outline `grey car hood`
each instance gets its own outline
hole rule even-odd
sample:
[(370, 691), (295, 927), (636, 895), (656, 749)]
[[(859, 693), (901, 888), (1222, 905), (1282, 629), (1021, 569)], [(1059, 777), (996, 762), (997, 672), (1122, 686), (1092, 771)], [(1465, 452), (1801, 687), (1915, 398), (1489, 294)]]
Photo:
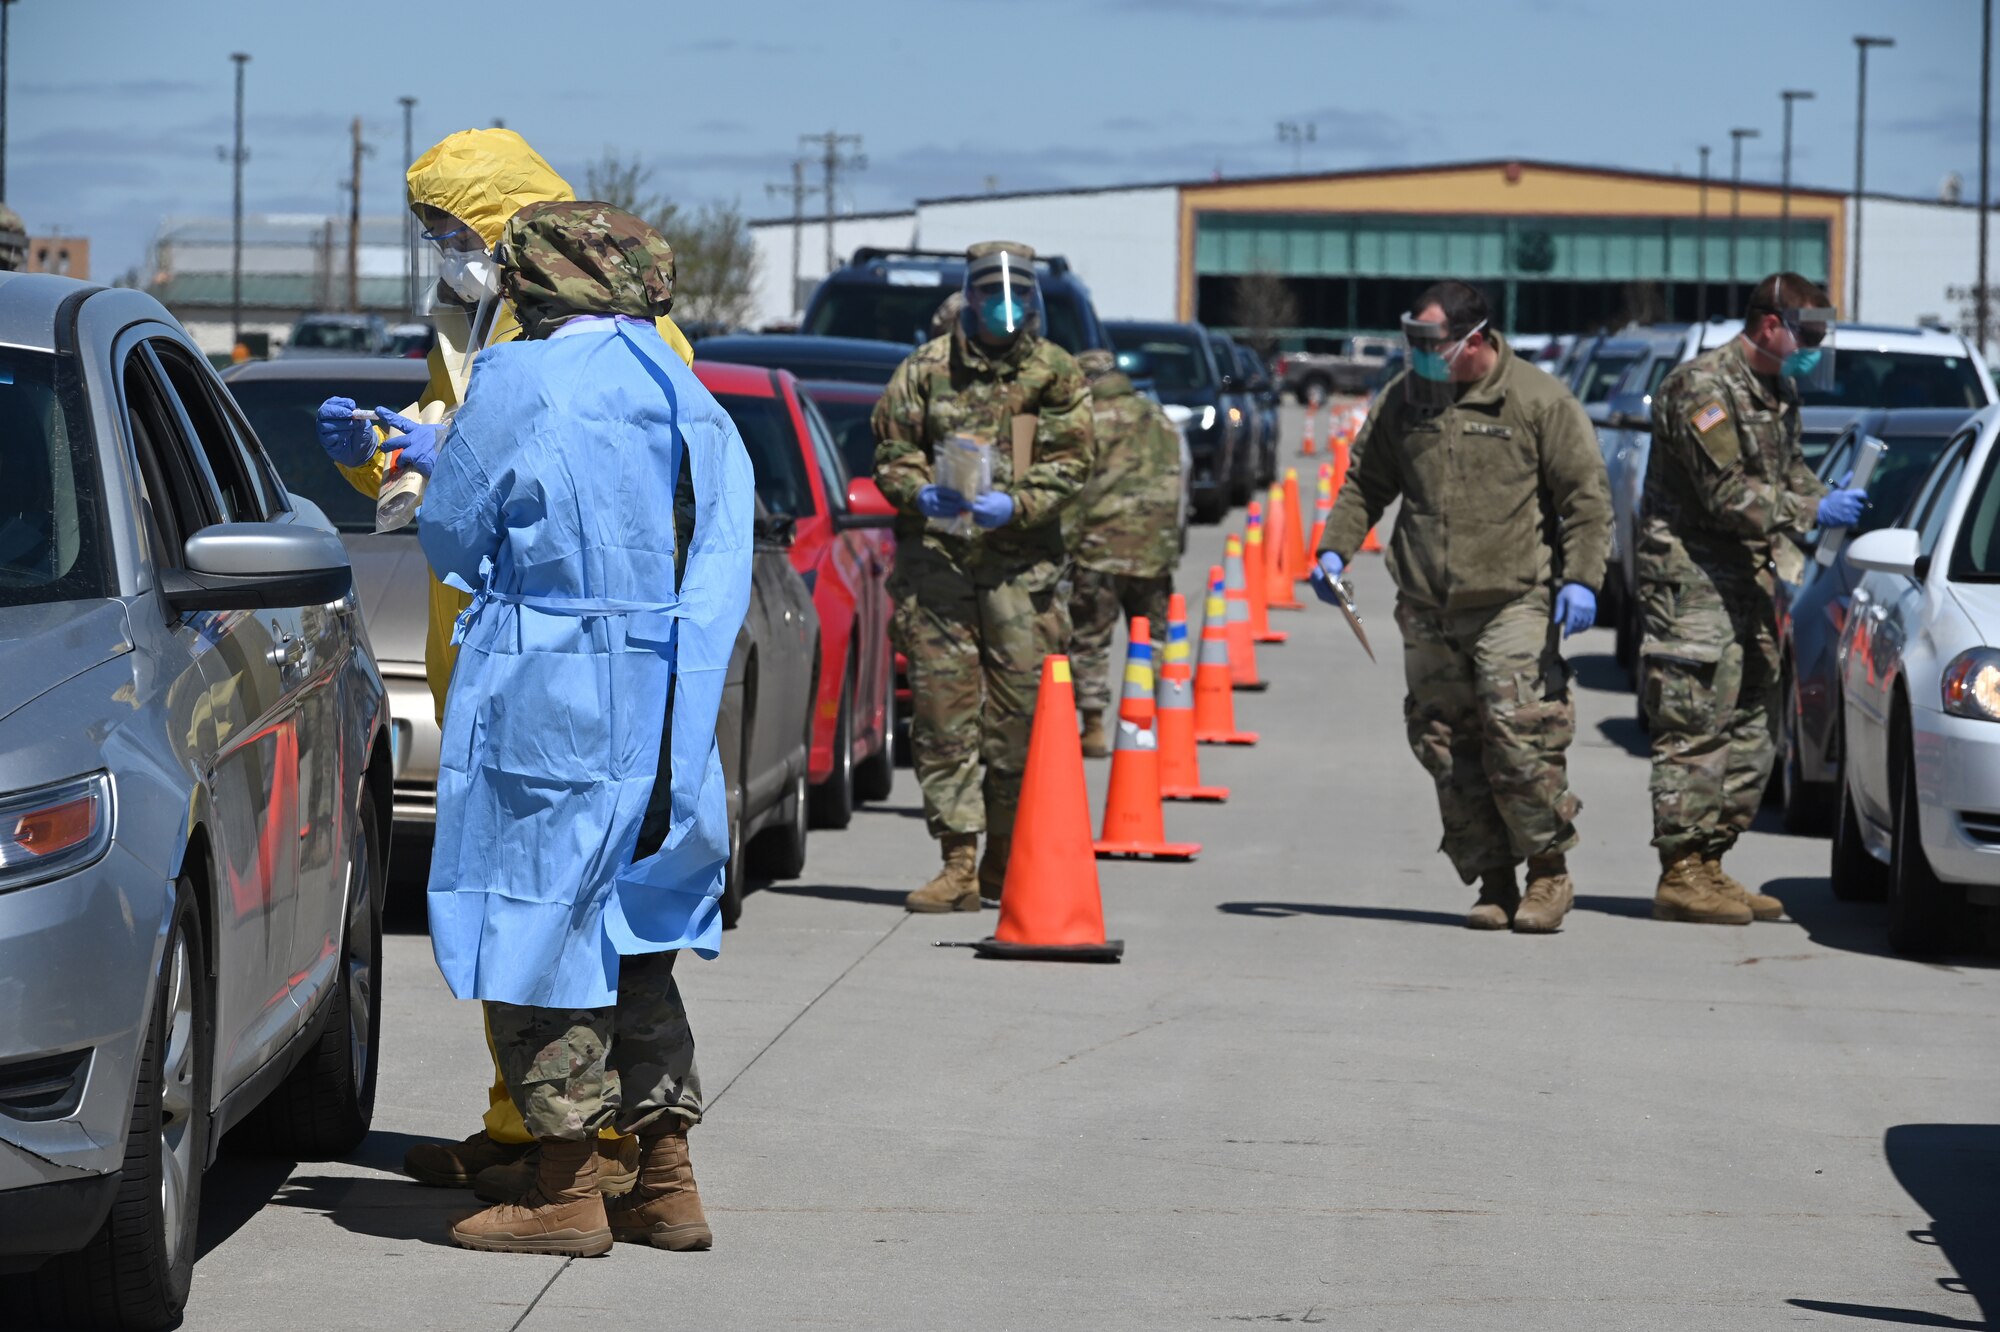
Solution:
[(110, 659), (133, 649), (124, 603), (109, 599), (30, 604), (16, 607), (0, 607), (0, 720), (7, 718), (48, 691)]
[(413, 530), (376, 534), (345, 533), (342, 538), (349, 555), (366, 628), (379, 662), (423, 663), (429, 612), (429, 567)]

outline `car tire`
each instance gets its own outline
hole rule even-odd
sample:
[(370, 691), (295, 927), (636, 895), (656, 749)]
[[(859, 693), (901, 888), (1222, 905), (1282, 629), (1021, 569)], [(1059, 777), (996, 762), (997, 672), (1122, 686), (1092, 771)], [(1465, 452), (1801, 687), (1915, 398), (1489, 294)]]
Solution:
[(1231, 507), (1225, 486), (1218, 484), (1215, 488), (1195, 498), (1191, 511), (1194, 521), (1207, 525), (1219, 524), (1225, 520)]
[(808, 810), (810, 797), (803, 765), (794, 780), (794, 790), (788, 798), (788, 820), (783, 826), (769, 829), (760, 835), (755, 846), (755, 867), (763, 877), (779, 880), (798, 878), (805, 868), (809, 823)]
[(844, 673), (832, 737), (832, 768), (827, 778), (810, 789), (809, 815), (813, 827), (837, 830), (846, 828), (852, 820), (855, 803), (855, 775), (852, 671)]
[(1839, 794), (1831, 846), (1829, 875), (1831, 890), (1837, 900), (1852, 902), (1881, 900), (1886, 891), (1886, 869), (1868, 852), (1860, 829), (1858, 812), (1843, 777), (1836, 785)]
[(1784, 712), (1780, 720), (1778, 768), (1782, 826), (1787, 833), (1799, 836), (1825, 836), (1832, 821), (1832, 790), (1829, 784), (1809, 781), (1803, 778), (1799, 751), (1801, 707), (1791, 671), (1787, 668), (1782, 679), (1781, 695)]
[(882, 716), (882, 739), (876, 752), (856, 766), (855, 787), (858, 798), (871, 802), (886, 801), (893, 793), (898, 744), (898, 727), (894, 673), (892, 667), (884, 672), (886, 678)]
[(729, 857), (726, 864), (722, 891), (719, 901), (719, 914), (723, 929), (733, 929), (739, 924), (743, 910), (747, 873), (745, 864), (742, 832), (743, 822), (740, 791), (735, 812), (729, 822)]
[(1887, 879), (1888, 941), (1897, 952), (1912, 955), (1931, 955), (1948, 951), (1955, 941), (1963, 909), (1963, 888), (1940, 880), (1929, 863), (1922, 845), (1916, 766), (1907, 723), (1897, 726), (1892, 742), (1893, 786), (1891, 792), (1892, 847)]
[(81, 1250), (51, 1258), (22, 1282), (29, 1323), (144, 1329), (177, 1327), (189, 1292), (197, 1242), (202, 1173), (209, 1152), (213, 1025), (202, 936), (194, 900), (197, 889), (185, 875), (177, 881), (173, 909), (134, 1082), (126, 1145), (113, 1204), (100, 1229)]
[(376, 807), (365, 798), (356, 818), (356, 839), (350, 866), (351, 884), (341, 942), (341, 958), (320, 1036), (301, 1061), (246, 1122), (244, 1137), (262, 1151), (296, 1160), (331, 1160), (352, 1151), (367, 1135), (372, 1119), (380, 1059), (383, 862)]

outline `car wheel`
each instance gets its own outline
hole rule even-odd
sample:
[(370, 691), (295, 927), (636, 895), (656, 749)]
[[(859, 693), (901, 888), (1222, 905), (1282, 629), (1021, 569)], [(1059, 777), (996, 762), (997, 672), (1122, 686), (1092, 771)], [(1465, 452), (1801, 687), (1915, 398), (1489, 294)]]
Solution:
[(812, 825), (819, 828), (840, 829), (847, 827), (851, 821), (855, 802), (855, 771), (852, 673), (843, 676), (832, 740), (832, 768), (827, 778), (812, 788), (809, 813)]
[(1867, 850), (1860, 828), (1858, 811), (1843, 777), (1837, 784), (1839, 795), (1830, 859), (1830, 884), (1833, 895), (1841, 901), (1874, 901), (1882, 898), (1886, 890), (1885, 869)]
[(743, 817), (739, 793), (735, 812), (729, 822), (729, 853), (719, 905), (720, 920), (724, 929), (734, 929), (738, 924), (742, 914), (747, 876), (744, 861), (742, 831)]
[(1888, 940), (1899, 953), (1926, 955), (1946, 951), (1954, 941), (1964, 894), (1958, 886), (1942, 882), (1931, 867), (1922, 846), (1918, 784), (1908, 726), (1898, 726), (1892, 746), (1893, 785), (1891, 800), (1892, 839), (1891, 858), (1887, 879)]
[(206, 966), (191, 881), (183, 876), (176, 885), (175, 904), (134, 1083), (126, 1146), (113, 1205), (101, 1228), (82, 1250), (50, 1259), (25, 1280), (31, 1322), (130, 1328), (176, 1327), (191, 1285), (203, 1169), (208, 1155), (212, 1025)]
[(1782, 683), (1783, 713), (1780, 720), (1779, 796), (1782, 808), (1782, 825), (1787, 833), (1803, 836), (1825, 836), (1831, 819), (1831, 792), (1827, 784), (1807, 781), (1802, 775), (1800, 744), (1802, 709), (1795, 684), (1788, 669)]
[(1218, 484), (1215, 488), (1198, 496), (1192, 507), (1192, 516), (1195, 521), (1207, 525), (1220, 524), (1227, 516), (1231, 507), (1225, 485)]
[(805, 867), (809, 820), (808, 816), (809, 792), (803, 765), (794, 780), (794, 788), (788, 799), (788, 819), (785, 825), (767, 830), (756, 841), (756, 867), (764, 877), (782, 880), (797, 878)]
[(882, 740), (877, 751), (856, 767), (856, 791), (859, 798), (872, 802), (884, 801), (892, 796), (898, 745), (897, 738), (896, 694), (893, 669), (887, 669), (882, 712)]
[(331, 1159), (351, 1151), (366, 1137), (372, 1118), (379, 1063), (381, 1013), (382, 893), (383, 861), (375, 806), (365, 800), (357, 816), (340, 962), (320, 1038), (247, 1123), (245, 1136), (264, 1151), (298, 1160)]

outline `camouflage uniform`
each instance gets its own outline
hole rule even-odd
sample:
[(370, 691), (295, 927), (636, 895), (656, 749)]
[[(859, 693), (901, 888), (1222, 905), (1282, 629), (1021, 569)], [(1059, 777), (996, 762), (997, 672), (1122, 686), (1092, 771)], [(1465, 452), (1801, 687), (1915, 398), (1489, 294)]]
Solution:
[(1779, 666), (1773, 594), (1776, 577), (1797, 578), (1804, 557), (1789, 539), (1811, 530), (1825, 487), (1807, 470), (1800, 452), (1798, 397), (1790, 383), (1755, 372), (1741, 337), (1674, 370), (1655, 393), (1643, 523), (1636, 552), (1643, 623), (1644, 701), (1652, 732), (1653, 843), (1669, 861), (1692, 853), (1718, 859), (1751, 824), (1768, 781), (1775, 753)]
[[(1000, 845), (1011, 834), (1042, 658), (1065, 649), (1069, 636), (1061, 513), (1088, 479), (1093, 451), (1088, 389), (1070, 354), (1029, 330), (1004, 349), (988, 350), (961, 327), (920, 347), (897, 369), (873, 415), (876, 483), (897, 509), (896, 564), (888, 587), (895, 604), (891, 639), (908, 657), (914, 709), (911, 734), (914, 770), (924, 793), (927, 828), (934, 837), (985, 832)], [(956, 433), (993, 442), (995, 487), (1009, 492), (1016, 508), (1011, 522), (961, 537), (933, 529), (917, 507), (918, 492), (931, 482), (934, 447)], [(1020, 477), (1013, 472), (1011, 419), (1036, 416), (1032, 464)]]
[(670, 245), (658, 231), (641, 219), (607, 204), (588, 201), (552, 201), (529, 204), (516, 212), (505, 225), (496, 251), (501, 270), (502, 295), (512, 304), (526, 338), (545, 338), (563, 321), (579, 315), (620, 315), (649, 321), (671, 312), (677, 264)]
[(1181, 486), (1179, 432), (1158, 405), (1136, 392), (1109, 352), (1094, 349), (1077, 357), (1090, 382), (1096, 463), (1090, 479), (1064, 522), (1075, 567), (1070, 607), (1072, 626), (1070, 647), (1077, 704), (1083, 712), (1106, 711), (1110, 705), (1109, 652), (1119, 617), (1147, 616), (1156, 648), (1164, 645), (1166, 613), (1178, 556), (1177, 525)]
[(1500, 355), (1494, 369), (1441, 412), (1424, 413), (1405, 402), (1400, 376), (1379, 393), (1354, 449), (1354, 461), (1319, 544), (1348, 562), (1392, 500), (1402, 499), (1386, 561), (1398, 593), (1396, 616), (1405, 638), (1406, 724), (1412, 750), (1434, 779), (1444, 828), (1442, 847), (1464, 882), (1575, 846), (1579, 802), (1566, 785), (1566, 751), (1575, 733), (1574, 707), (1551, 613), (1553, 587), (1570, 581), (1594, 589), (1601, 583), (1608, 554), (1610, 523), (1608, 479), (1588, 418), (1568, 391), (1543, 371), (1517, 358), (1500, 337), (1489, 332)]
[(942, 302), (932, 316), (928, 330), (932, 339), (949, 337), (959, 323), (965, 307), (965, 300), (962, 291), (955, 291)]

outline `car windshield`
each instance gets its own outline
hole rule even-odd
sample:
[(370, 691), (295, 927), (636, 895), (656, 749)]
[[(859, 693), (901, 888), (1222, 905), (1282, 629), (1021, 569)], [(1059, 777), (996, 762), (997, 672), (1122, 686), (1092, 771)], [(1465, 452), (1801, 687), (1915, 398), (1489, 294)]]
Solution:
[(1965, 582), (2000, 582), (2000, 480), (1996, 480), (1996, 468), (2000, 468), (2000, 449), (1991, 449), (1988, 454), (1975, 490), (1961, 520), (1948, 572), (1949, 580)]
[(812, 515), (816, 510), (801, 448), (788, 407), (778, 398), (718, 393), (715, 397), (734, 422), (752, 459), (758, 496), (772, 515), (798, 517)]
[(320, 402), (335, 391), (364, 405), (406, 403), (422, 388), (420, 382), (410, 377), (338, 382), (316, 378), (250, 378), (225, 381), (288, 490), (313, 502), (341, 532), (370, 533), (375, 530), (375, 501), (355, 489), (326, 456), (317, 439), (316, 416)]
[(299, 325), (294, 332), (290, 343), (293, 347), (361, 354), (371, 354), (375, 349), (369, 326), (342, 322), (307, 322)]
[(814, 389), (813, 398), (832, 433), (851, 474), (857, 477), (872, 477), (874, 469), (875, 438), (872, 425), (872, 416), (877, 398), (863, 400), (857, 395), (821, 391)]
[(1803, 405), (1892, 408), (1976, 408), (1988, 405), (1985, 390), (1969, 357), (1852, 349), (1836, 345), (1834, 362), (1835, 384), (1829, 389), (1803, 389), (1801, 395)]
[(108, 595), (97, 467), (72, 361), (45, 352), (0, 350), (0, 476), (6, 479), (0, 491), (0, 606), (87, 599)]
[(1208, 360), (1196, 335), (1176, 336), (1172, 334), (1113, 329), (1110, 336), (1117, 350), (1143, 353), (1149, 360), (1154, 384), (1163, 393), (1205, 388), (1210, 382)]
[[(924, 275), (917, 271), (898, 271), (899, 281), (832, 281), (824, 286), (812, 306), (805, 331), (809, 334), (911, 343), (928, 340), (931, 319), (945, 299), (958, 288), (956, 284), (912, 285), (912, 279)], [(1087, 349), (1085, 326), (1075, 292), (1043, 285), (1046, 337), (1073, 353)]]
[(1576, 395), (1579, 401), (1588, 404), (1605, 401), (1629, 369), (1639, 358), (1635, 355), (1622, 355), (1606, 354), (1593, 357), (1583, 371), (1577, 387)]

